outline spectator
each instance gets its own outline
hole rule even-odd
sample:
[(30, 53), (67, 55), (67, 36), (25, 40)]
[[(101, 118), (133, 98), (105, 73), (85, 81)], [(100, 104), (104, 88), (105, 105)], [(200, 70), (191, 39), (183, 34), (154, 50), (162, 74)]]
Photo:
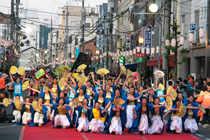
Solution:
[(203, 80), (203, 86), (207, 86), (207, 79), (205, 77)]
[(188, 98), (187, 97), (186, 87), (182, 85), (181, 86), (179, 81), (176, 81), (176, 89), (178, 90), (175, 90), (179, 93), (181, 93), (184, 98)]
[(196, 94), (199, 94), (202, 89), (202, 85), (200, 84), (199, 83), (197, 79), (194, 83), (195, 86), (194, 87)]
[(201, 75), (199, 73), (197, 81), (199, 84), (200, 85), (203, 87), (203, 80)]
[(5, 83), (6, 79), (8, 76), (8, 75), (4, 73), (5, 74), (0, 75), (0, 92), (4, 91), (6, 87), (5, 88)]
[[(210, 91), (209, 93), (210, 89), (210, 81), (209, 83), (208, 81), (207, 86), (208, 91), (204, 91), (204, 94), (206, 95), (201, 95), (197, 98), (197, 102), (200, 102), (202, 106), (207, 107), (209, 107), (210, 105)], [(209, 109), (205, 109), (206, 112), (204, 113), (203, 120), (203, 125), (204, 123), (203, 128), (206, 128), (207, 120), (209, 124), (210, 121), (209, 116)]]
[(207, 83), (210, 82), (210, 78), (208, 76), (206, 79)]
[(193, 88), (191, 84), (190, 85), (191, 82), (190, 81), (188, 82), (189, 81), (185, 79), (183, 82), (184, 82), (184, 86), (186, 87), (187, 92), (187, 96), (188, 98), (191, 94), (192, 96)]
[(180, 77), (177, 79), (180, 81), (180, 85), (184, 84), (182, 82), (182, 78)]
[(193, 86), (193, 85), (194, 79), (193, 81), (194, 76), (193, 78), (190, 74), (189, 79), (191, 86)]

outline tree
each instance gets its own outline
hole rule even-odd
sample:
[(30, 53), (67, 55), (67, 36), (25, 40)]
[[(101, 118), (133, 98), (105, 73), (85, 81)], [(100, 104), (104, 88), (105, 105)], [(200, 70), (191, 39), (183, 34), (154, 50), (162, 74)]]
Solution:
[(185, 62), (187, 62), (185, 61), (189, 59), (189, 57), (187, 56), (183, 56), (182, 60), (180, 61), (178, 61), (177, 56), (178, 48), (182, 54), (183, 53), (187, 51), (187, 49), (185, 48), (181, 48), (181, 50), (179, 49), (181, 46), (180, 44), (179, 46), (178, 39), (178, 38), (180, 34), (179, 30), (178, 32), (179, 25), (177, 25), (177, 22), (174, 22), (172, 26), (171, 24), (170, 26), (172, 30), (172, 33), (171, 34), (167, 34), (166, 37), (166, 39), (170, 41), (170, 43), (172, 39), (176, 39), (176, 45), (177, 46), (173, 47), (170, 45), (172, 44), (164, 46), (166, 49), (171, 51), (175, 54), (175, 58), (174, 59), (170, 58), (170, 56), (169, 55), (165, 53), (163, 54), (166, 59), (170, 61), (170, 60), (174, 62), (174, 80), (177, 80), (177, 67), (178, 63), (179, 65)]

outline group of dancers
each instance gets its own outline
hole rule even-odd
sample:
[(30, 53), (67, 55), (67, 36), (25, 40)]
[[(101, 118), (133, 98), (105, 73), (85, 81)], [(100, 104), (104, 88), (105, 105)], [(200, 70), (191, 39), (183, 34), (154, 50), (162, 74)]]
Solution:
[[(19, 95), (14, 93), (14, 100), (10, 99), (9, 102), (13, 107), (13, 111), (12, 113), (15, 117), (12, 123), (40, 127), (48, 123), (52, 120), (52, 124), (56, 128), (63, 128), (63, 129), (76, 127), (76, 131), (92, 132), (97, 133), (109, 133), (119, 135), (123, 133), (124, 128), (127, 128), (130, 133), (139, 131), (140, 134), (161, 134), (164, 130), (164, 124), (163, 120), (166, 116), (170, 116), (165, 127), (167, 133), (177, 133), (188, 132), (195, 133), (199, 130), (198, 125), (198, 110), (202, 108), (206, 109), (210, 109), (210, 106), (201, 106), (194, 100), (194, 96), (190, 96), (189, 98), (184, 98), (181, 93), (171, 93), (173, 89), (171, 80), (168, 82), (169, 86), (164, 95), (165, 82), (164, 77), (160, 78), (156, 77), (156, 83), (153, 87), (145, 89), (140, 85), (138, 89), (134, 88), (133, 83), (129, 81), (129, 76), (127, 75), (123, 83), (118, 82), (123, 73), (122, 71), (116, 79), (106, 78), (104, 74), (101, 75), (101, 80), (94, 81), (90, 76), (86, 82), (78, 82), (69, 72), (67, 78), (68, 80), (63, 83), (63, 86), (70, 88), (66, 98), (58, 83), (58, 79), (56, 77), (43, 79), (39, 80), (35, 80), (33, 76), (29, 87), (30, 95), (26, 97), (23, 102), (22, 94)], [(11, 74), (9, 75), (14, 86), (20, 83), (20, 78), (18, 78), (14, 81)], [(81, 80), (86, 79), (84, 71), (82, 71)], [(166, 99), (172, 101), (171, 107), (165, 107), (171, 102), (167, 102)], [(197, 100), (201, 101), (204, 95), (203, 94), (199, 96)], [(206, 92), (210, 89), (210, 83), (208, 83)], [(31, 101), (32, 96), (34, 101)]]

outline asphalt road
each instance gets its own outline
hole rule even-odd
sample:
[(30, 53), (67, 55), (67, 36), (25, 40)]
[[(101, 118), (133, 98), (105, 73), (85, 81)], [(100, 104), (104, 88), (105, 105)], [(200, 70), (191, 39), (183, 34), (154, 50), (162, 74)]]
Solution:
[[(20, 134), (21, 130), (23, 130), (24, 129), (22, 125), (14, 125), (11, 123), (5, 122), (7, 123), (0, 123), (0, 140), (18, 140), (20, 138)], [(199, 127), (199, 131), (195, 134), (191, 134), (191, 135), (203, 140), (210, 140), (210, 126), (206, 128), (205, 129), (201, 127)], [(6, 109), (4, 106), (0, 105), (0, 108), (7, 111), (7, 115), (8, 114), (12, 112), (12, 107), (10, 104)], [(23, 94), (24, 99), (28, 94), (28, 91), (24, 91)], [(168, 118), (168, 117), (167, 115), (164, 121), (167, 122)]]
[[(21, 125), (14, 125), (11, 123), (5, 122), (7, 123), (0, 123), (0, 140), (17, 140), (19, 139), (21, 130), (23, 126)], [(0, 105), (0, 107), (2, 110), (6, 110), (7, 114), (10, 114), (12, 111), (12, 106), (10, 105), (7, 107), (2, 106), (4, 105)], [(23, 94), (24, 99), (28, 94), (28, 91), (24, 91)]]

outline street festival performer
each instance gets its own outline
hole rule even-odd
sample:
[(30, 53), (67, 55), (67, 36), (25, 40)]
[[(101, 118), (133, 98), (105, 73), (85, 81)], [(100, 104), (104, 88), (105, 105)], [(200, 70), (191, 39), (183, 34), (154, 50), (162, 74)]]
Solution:
[[(15, 116), (13, 122), (19, 125), (22, 124), (32, 126), (41, 126), (49, 122), (51, 117), (53, 120), (53, 125), (57, 128), (71, 128), (75, 127), (77, 131), (100, 133), (106, 134), (109, 133), (117, 135), (122, 135), (126, 127), (130, 133), (139, 131), (139, 133), (144, 135), (149, 134), (162, 134), (164, 130), (164, 124), (163, 119), (168, 115), (170, 115), (165, 128), (167, 133), (181, 133), (186, 132), (195, 133), (199, 130), (198, 125), (198, 110), (202, 111), (204, 115), (204, 127), (210, 122), (209, 117), (210, 101), (208, 97), (210, 94), (210, 83), (207, 83), (206, 89), (200, 92), (200, 94), (196, 95), (197, 102), (194, 101), (194, 96), (189, 96), (188, 98), (184, 98), (181, 92), (177, 93), (179, 91), (174, 89), (171, 81), (167, 82), (169, 86), (166, 93), (164, 92), (165, 84), (164, 73), (158, 70), (154, 72), (154, 75), (156, 83), (152, 85), (148, 84), (138, 86), (134, 85), (133, 79), (131, 71), (122, 66), (120, 73), (115, 80), (109, 75), (109, 71), (103, 67), (96, 72), (97, 76), (92, 71), (87, 77), (85, 74), (85, 70), (88, 65), (82, 64), (77, 67), (75, 74), (70, 72), (71, 68), (67, 66), (59, 66), (56, 70), (54, 74), (46, 72), (44, 68), (41, 68), (34, 72), (33, 82), (36, 80), (37, 86), (42, 88), (36, 88), (30, 87), (29, 79), (24, 76), (22, 80), (19, 75), (25, 75), (25, 71), (22, 69), (18, 70), (13, 65), (10, 70), (10, 77), (14, 87), (14, 99), (5, 98), (0, 104), (4, 104), (6, 107), (11, 104), (13, 107), (13, 115)], [(39, 99), (33, 98), (32, 104), (29, 96), (24, 99), (23, 101), (22, 92), (22, 91), (29, 89), (38, 93)], [(69, 93), (64, 95), (63, 90), (67, 88), (69, 89)], [(16, 77), (16, 83), (13, 79), (16, 73), (20, 74)]]

